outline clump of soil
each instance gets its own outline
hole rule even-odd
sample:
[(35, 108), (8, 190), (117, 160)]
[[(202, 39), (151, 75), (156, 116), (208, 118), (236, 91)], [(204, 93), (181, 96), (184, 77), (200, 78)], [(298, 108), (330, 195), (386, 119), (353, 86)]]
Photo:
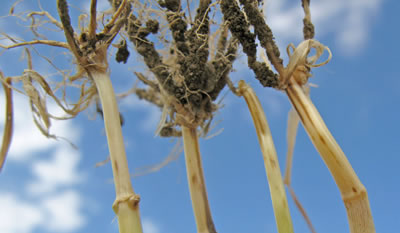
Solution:
[[(237, 44), (236, 40), (227, 41), (226, 34), (220, 36), (221, 41), (218, 46), (218, 54), (210, 57), (210, 35), (210, 21), (209, 14), (211, 1), (201, 1), (193, 22), (189, 27), (185, 14), (181, 9), (179, 1), (173, 0), (166, 0), (159, 3), (167, 20), (173, 43), (169, 44), (170, 57), (165, 58), (157, 51), (153, 42), (147, 37), (151, 34), (156, 34), (159, 30), (159, 23), (153, 19), (147, 19), (144, 23), (135, 14), (130, 14), (126, 29), (129, 39), (135, 47), (137, 52), (142, 56), (145, 63), (156, 79), (160, 94), (159, 98), (164, 99), (164, 107), (170, 108), (170, 121), (179, 120), (178, 124), (187, 124), (191, 127), (201, 126), (213, 118), (213, 113), (217, 110), (217, 106), (214, 102), (228, 81), (228, 75), (236, 58)], [(160, 131), (161, 135), (177, 134), (172, 132), (170, 126)], [(164, 122), (167, 123), (171, 126), (171, 122)]]
[[(149, 14), (146, 15), (146, 6), (141, 9), (135, 9), (138, 13), (131, 13), (128, 19), (126, 30), (129, 39), (133, 44), (137, 51), (143, 58), (144, 62), (154, 76), (157, 81), (151, 81), (148, 77), (140, 79), (150, 86), (148, 92), (157, 95), (150, 101), (164, 104), (161, 108), (169, 110), (164, 124), (171, 128), (177, 124), (186, 124), (192, 127), (203, 126), (212, 119), (214, 112), (219, 108), (214, 102), (227, 84), (235, 92), (234, 88), (229, 78), (233, 63), (237, 56), (238, 45), (240, 44), (247, 58), (248, 65), (262, 85), (266, 87), (279, 88), (278, 75), (272, 71), (266, 63), (257, 61), (257, 47), (256, 38), (260, 41), (261, 46), (266, 50), (268, 58), (275, 67), (283, 66), (279, 50), (275, 44), (272, 32), (266, 23), (258, 7), (260, 2), (256, 0), (240, 0), (241, 7), (235, 0), (222, 0), (217, 3), (213, 3), (209, 0), (200, 0), (193, 20), (187, 17), (188, 9), (182, 9), (181, 0), (161, 0), (157, 3), (161, 9), (156, 15), (157, 20)], [(166, 44), (165, 49), (170, 53), (163, 57), (149, 37), (150, 34), (160, 34), (161, 18), (166, 19), (167, 27), (172, 42)], [(122, 44), (117, 54), (117, 59), (124, 61), (126, 52)], [(216, 25), (214, 18), (209, 15), (219, 15), (219, 27), (216, 32), (211, 30), (211, 25)], [(159, 131), (163, 135), (170, 135), (170, 128)], [(221, 10), (222, 15), (214, 11)], [(215, 7), (218, 3), (220, 7)]]
[[(250, 25), (247, 21), (248, 18), (255, 28), (260, 41), (262, 41), (266, 38), (271, 38), (272, 33), (269, 33), (268, 29), (261, 29), (260, 30), (261, 26), (256, 26), (264, 23), (266, 25), (262, 18), (256, 17), (252, 17), (257, 15), (252, 7), (247, 13), (247, 19), (244, 12), (243, 13), (235, 0), (221, 0), (221, 9), (224, 16), (224, 20), (226, 21), (233, 36), (238, 39), (243, 48), (243, 50), (247, 56), (248, 65), (253, 71), (256, 77), (260, 82), (263, 86), (276, 87), (278, 86), (278, 82), (277, 75), (263, 62), (259, 62), (256, 57), (257, 51), (257, 45), (255, 41), (257, 35), (250, 31)], [(279, 49), (277, 53), (279, 54)]]

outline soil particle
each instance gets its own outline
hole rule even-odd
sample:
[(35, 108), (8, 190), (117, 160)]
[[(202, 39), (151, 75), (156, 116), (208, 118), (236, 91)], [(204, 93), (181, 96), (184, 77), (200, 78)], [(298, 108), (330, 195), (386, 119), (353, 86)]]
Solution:
[[(192, 28), (185, 33), (186, 38), (189, 43), (189, 54), (183, 60), (183, 64), (181, 64), (180, 70), (181, 74), (185, 77), (185, 82), (187, 86), (191, 91), (195, 91), (199, 90), (203, 91), (207, 91), (207, 89), (212, 89), (212, 87), (207, 87), (207, 80), (212, 79), (215, 75), (212, 70), (207, 64), (209, 53), (208, 39), (209, 37), (209, 25), (208, 8), (210, 1), (200, 1), (200, 4), (196, 14), (194, 24)], [(197, 103), (199, 102), (193, 102), (194, 106), (198, 106)]]
[(185, 20), (183, 18), (184, 14), (181, 11), (180, 4), (179, 0), (168, 0), (164, 2), (159, 2), (160, 6), (167, 9), (166, 16), (167, 14), (167, 19), (175, 44), (175, 45), (180, 52), (184, 55), (188, 55), (189, 53), (189, 49), (185, 39), (185, 33), (187, 29), (187, 24)]
[(226, 85), (227, 81), (229, 78), (228, 76), (232, 68), (233, 63), (236, 58), (237, 53), (238, 43), (237, 39), (232, 38), (229, 42), (229, 44), (227, 50), (224, 55), (225, 56), (216, 56), (217, 60), (212, 62), (213, 67), (216, 71), (217, 77), (214, 89), (208, 93), (212, 100), (216, 100), (219, 94)]
[(221, 3), (221, 9), (224, 16), (224, 20), (228, 23), (230, 31), (239, 41), (243, 48), (243, 50), (247, 56), (251, 57), (255, 57), (257, 50), (257, 46), (255, 42), (255, 34), (251, 33), (249, 29), (249, 24), (248, 24), (244, 15), (240, 10), (239, 6), (237, 5), (236, 1), (230, 0), (223, 0)]
[(168, 126), (164, 126), (166, 127), (163, 127), (160, 131), (159, 135), (162, 137), (180, 137), (182, 136), (182, 132), (175, 129), (175, 128)]
[(125, 65), (127, 61), (130, 53), (129, 52), (128, 50), (126, 41), (121, 41), (120, 46), (116, 54), (116, 61), (119, 63), (123, 62)]
[[(171, 33), (173, 39), (173, 43), (169, 50), (172, 60), (164, 63), (162, 58), (155, 48), (154, 44), (146, 38), (151, 33), (156, 33), (159, 27), (157, 21), (152, 20), (148, 20), (145, 26), (133, 15), (129, 16), (127, 30), (130, 39), (135, 46), (137, 51), (143, 58), (146, 65), (153, 73), (158, 81), (158, 83), (167, 93), (179, 102), (173, 101), (164, 104), (172, 106), (171, 122), (173, 122), (173, 116), (176, 112), (190, 118), (187, 122), (193, 126), (202, 125), (213, 116), (213, 112), (217, 110), (217, 106), (212, 101), (216, 99), (221, 90), (226, 86), (228, 75), (232, 68), (232, 64), (236, 57), (238, 43), (236, 39), (227, 41), (228, 30), (227, 29), (221, 34), (217, 49), (218, 51), (214, 60), (209, 61), (209, 45), (210, 23), (209, 17), (211, 0), (205, 0), (200, 2), (192, 27), (188, 30), (184, 14), (181, 9), (179, 0), (166, 0), (159, 2), (160, 6), (164, 8)], [(255, 35), (246, 30), (245, 41), (251, 41), (249, 43), (252, 56), (256, 57)], [(159, 134), (167, 136), (173, 134), (174, 128), (163, 128)]]
[(302, 0), (302, 6), (304, 10), (305, 16), (303, 20), (303, 31), (304, 39), (306, 40), (314, 38), (315, 34), (314, 26), (311, 21), (310, 8), (309, 9), (310, 4), (310, 0)]
[(314, 26), (311, 21), (305, 18), (304, 20), (303, 18), (303, 22), (304, 26), (303, 29), (304, 39), (306, 40), (314, 38), (315, 33), (314, 28)]
[(146, 27), (149, 31), (150, 33), (155, 34), (158, 32), (159, 28), (159, 22), (155, 20), (151, 19), (146, 22)]
[(165, 7), (169, 10), (174, 12), (179, 11), (180, 11), (180, 7), (181, 5), (180, 0), (165, 0), (164, 3)]
[[(221, 9), (224, 16), (224, 20), (228, 23), (229, 29), (234, 37), (238, 39), (243, 48), (243, 50), (246, 54), (248, 59), (248, 66), (252, 69), (256, 76), (256, 80), (257, 78), (263, 86), (273, 87), (277, 87), (278, 83), (277, 76), (272, 70), (270, 70), (266, 64), (262, 62), (256, 61), (257, 45), (255, 42), (255, 34), (251, 33), (249, 29), (249, 25), (247, 22), (243, 12), (240, 9), (236, 1), (230, 0), (222, 0), (221, 5)], [(250, 19), (255, 28), (256, 33), (260, 33), (261, 37), (260, 41), (265, 38), (273, 38), (271, 33), (265, 27), (257, 30), (258, 25), (263, 22), (265, 23), (263, 19), (256, 16), (256, 12), (251, 11), (246, 15), (251, 15), (247, 18), (256, 18), (254, 19)], [(260, 12), (255, 8), (258, 14)], [(279, 53), (279, 50), (276, 51)]]
[[(270, 60), (272, 60), (271, 53), (277, 58), (279, 63), (282, 64), (283, 62), (280, 56), (280, 52), (274, 41), (274, 37), (272, 31), (266, 23), (262, 14), (259, 10), (257, 6), (256, 1), (252, 0), (240, 0), (240, 3), (244, 6), (244, 10), (248, 18), (250, 23), (254, 26), (256, 34), (261, 44), (267, 51), (267, 55)], [(273, 51), (268, 51), (271, 50)]]
[(178, 98), (179, 99), (183, 97), (185, 93), (185, 91), (183, 87), (180, 88), (175, 86), (172, 80), (171, 75), (166, 65), (162, 61), (161, 57), (156, 50), (153, 43), (147, 40), (146, 37), (151, 31), (149, 28), (140, 26), (141, 24), (134, 15), (131, 15), (128, 22), (127, 30), (129, 38), (134, 44), (136, 48), (138, 53), (144, 58), (144, 62), (148, 67), (155, 75), (159, 82), (168, 93)]

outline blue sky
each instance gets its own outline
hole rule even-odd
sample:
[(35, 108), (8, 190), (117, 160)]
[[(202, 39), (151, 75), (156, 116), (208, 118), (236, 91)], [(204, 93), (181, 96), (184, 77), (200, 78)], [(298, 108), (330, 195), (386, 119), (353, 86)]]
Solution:
[[(316, 29), (316, 38), (332, 50), (333, 58), (329, 64), (313, 70), (313, 77), (309, 80), (319, 86), (311, 89), (311, 97), (332, 133), (344, 151), (368, 192), (377, 232), (392, 233), (400, 220), (400, 192), (398, 163), (400, 165), (399, 132), (400, 74), (398, 62), (398, 40), (400, 34), (396, 27), (400, 5), (399, 1), (381, 0), (312, 0), (311, 13)], [(16, 126), (11, 150), (4, 169), (0, 175), (0, 233), (73, 232), (117, 232), (118, 227), (111, 206), (115, 197), (110, 163), (96, 169), (95, 164), (105, 159), (108, 154), (102, 119), (94, 117), (94, 107), (82, 113), (74, 120), (53, 122), (52, 132), (73, 142), (78, 146), (77, 150), (64, 140), (46, 140), (33, 125), (26, 97), (16, 94), (14, 98), (16, 109)], [(217, 232), (241, 233), (250, 232), (276, 232), (275, 224), (263, 162), (254, 127), (244, 101), (225, 90), (224, 106), (217, 115), (213, 132), (224, 131), (211, 139), (201, 139), (200, 143), (209, 200)], [(132, 178), (135, 191), (141, 195), (141, 211), (145, 233), (179, 233), (196, 232), (186, 177), (183, 153), (158, 171)], [(304, 131), (300, 126), (294, 156), (293, 187), (317, 230), (325, 233), (348, 232), (346, 213), (337, 188), (329, 172)], [(130, 169), (134, 175), (164, 161), (179, 141), (154, 136), (160, 114), (159, 109), (132, 96), (119, 102), (126, 123), (123, 128)], [(286, 149), (286, 124), (290, 104), (286, 95), (275, 90), (262, 88), (246, 66), (245, 56), (235, 62), (235, 72), (230, 75), (234, 81), (245, 79), (256, 91), (262, 103), (270, 125), (282, 170), (284, 169)], [(265, 3), (267, 19), (283, 52), (288, 43), (298, 44), (302, 38), (302, 11), (299, 1), (270, 0)], [(111, 75), (116, 92), (126, 91), (135, 81), (132, 71), (141, 66), (140, 59), (131, 56), (127, 65), (111, 63)], [(26, 66), (25, 60), (21, 59), (22, 49), (17, 49), (0, 54), (0, 70), (6, 75), (19, 75)], [(0, 29), (20, 38), (30, 34), (15, 22), (15, 18), (0, 18)], [(305, 222), (289, 197), (295, 232), (308, 232)], [(53, 72), (44, 61), (37, 61), (34, 65), (39, 72), (49, 74)], [(44, 8), (55, 14), (55, 2), (41, 0)], [(35, 1), (24, 1), (17, 10), (26, 11)], [(10, 3), (6, 2), (0, 11), (1, 15), (7, 14)], [(64, 40), (62, 34), (50, 33), (52, 39)], [(4, 107), (4, 92), (0, 91), (0, 108)], [(61, 113), (50, 102), (50, 112)], [(0, 131), (4, 124), (4, 114), (0, 114)], [(78, 7), (85, 8), (87, 3), (72, 2)], [(62, 58), (60, 54), (51, 51), (55, 60)], [(107, 1), (99, 1), (103, 10)], [(2, 39), (1, 44), (9, 43)]]

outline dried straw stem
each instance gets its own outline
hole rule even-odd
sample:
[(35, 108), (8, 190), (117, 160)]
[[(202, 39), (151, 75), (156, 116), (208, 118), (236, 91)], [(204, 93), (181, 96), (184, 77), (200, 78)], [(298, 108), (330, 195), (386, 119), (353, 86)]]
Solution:
[[(2, 170), (6, 157), (7, 154), (10, 147), (13, 131), (13, 107), (12, 94), (12, 90), (9, 86), (11, 83), (11, 79), (7, 78), (9, 79), (4, 80), (0, 80), (6, 82), (6, 83), (1, 82), (5, 91), (6, 107), (5, 115), (6, 117), (4, 130), (2, 143), (0, 151), (0, 171)], [(1, 72), (0, 71), (0, 75), (3, 76)]]
[(285, 191), (281, 173), (277, 156), (272, 137), (267, 120), (259, 100), (251, 87), (242, 80), (239, 83), (239, 92), (245, 99), (252, 116), (257, 133), (258, 138), (262, 152), (270, 190), (277, 228), (279, 233), (292, 233), (293, 229)]
[(118, 217), (120, 233), (142, 233), (142, 229), (139, 210), (139, 196), (135, 194), (131, 184), (130, 174), (126, 157), (118, 107), (115, 95), (110, 78), (108, 73), (103, 71), (91, 70), (90, 75), (96, 85), (103, 108), (105, 129), (107, 137), (113, 174), (116, 193), (116, 199), (113, 205), (113, 209)]
[(295, 194), (294, 190), (291, 186), (291, 182), (293, 159), (294, 146), (295, 144), (298, 126), (300, 119), (293, 107), (289, 112), (287, 132), (287, 139), (288, 149), (286, 159), (286, 167), (284, 179), (284, 184), (286, 185), (288, 190), (298, 209), (304, 218), (309, 228), (312, 233), (317, 233), (305, 209)]
[(197, 227), (197, 233), (216, 233), (215, 227), (212, 218), (208, 200), (207, 195), (203, 171), (197, 133), (195, 129), (184, 126), (182, 126), (182, 132), (184, 144), (184, 150), (188, 180), (192, 203), (194, 213)]
[(372, 215), (370, 208), (366, 189), (360, 181), (340, 147), (331, 134), (317, 110), (310, 99), (306, 96), (299, 84), (292, 78), (289, 81), (286, 92), (290, 100), (297, 112), (300, 118), (302, 123), (314, 145), (317, 149), (330, 171), (341, 193), (342, 198), (346, 207), (351, 233), (374, 233), (375, 231)]

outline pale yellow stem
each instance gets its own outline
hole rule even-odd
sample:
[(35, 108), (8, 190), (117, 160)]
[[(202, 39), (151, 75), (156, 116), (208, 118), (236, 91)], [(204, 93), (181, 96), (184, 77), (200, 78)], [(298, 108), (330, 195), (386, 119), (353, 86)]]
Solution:
[(317, 149), (331, 173), (341, 193), (347, 212), (351, 233), (375, 233), (375, 229), (369, 203), (366, 189), (360, 181), (340, 147), (328, 129), (316, 108), (313, 104), (309, 97), (305, 94), (303, 90), (293, 78), (290, 78), (286, 92), (292, 104), (296, 110), (300, 118), (302, 123), (314, 145)]
[(195, 217), (197, 228), (197, 233), (216, 233), (215, 227), (212, 218), (208, 200), (207, 195), (200, 153), (197, 134), (196, 129), (185, 127), (187, 126), (182, 126), (182, 133), (184, 144), (184, 150), (187, 173), (188, 180), (193, 209)]
[(252, 116), (262, 152), (270, 190), (277, 228), (279, 233), (293, 233), (293, 228), (287, 201), (285, 190), (275, 148), (267, 120), (259, 100), (251, 87), (242, 80), (239, 83), (239, 92), (245, 99)]
[(142, 229), (139, 210), (139, 196), (134, 193), (131, 183), (130, 175), (127, 162), (122, 132), (118, 107), (115, 95), (109, 75), (106, 71), (99, 71), (94, 69), (89, 71), (89, 74), (95, 83), (99, 94), (103, 109), (104, 122), (108, 143), (116, 193), (116, 199), (113, 205), (113, 208), (118, 217), (119, 227), (119, 233), (142, 233)]

